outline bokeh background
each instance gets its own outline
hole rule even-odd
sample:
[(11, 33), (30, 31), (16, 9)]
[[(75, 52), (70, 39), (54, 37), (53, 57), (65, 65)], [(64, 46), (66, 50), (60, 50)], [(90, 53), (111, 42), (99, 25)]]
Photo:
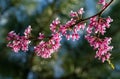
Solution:
[(50, 35), (49, 24), (57, 17), (59, 17), (62, 23), (64, 23), (68, 20), (70, 19), (69, 14), (71, 10), (77, 11), (77, 10), (82, 7), (86, 10), (85, 11), (84, 17), (87, 17), (93, 15), (99, 11), (100, 11), (99, 6), (95, 3), (99, 0), (0, 0), (0, 79), (120, 79), (120, 0), (115, 0), (113, 4), (104, 12), (103, 17), (111, 16), (111, 17), (115, 21), (111, 23), (111, 28), (107, 30), (107, 34), (106, 32), (105, 36), (113, 38), (111, 43), (114, 47), (113, 51), (111, 52), (112, 54), (111, 60), (114, 65), (115, 65), (115, 69), (113, 71), (107, 62), (103, 63), (100, 61), (94, 58), (95, 54), (95, 51), (89, 46), (88, 42), (84, 39), (85, 31), (80, 31), (80, 35), (81, 37), (78, 41), (74, 41), (74, 42), (70, 40), (68, 42), (63, 36), (63, 40), (61, 42), (62, 45), (58, 52), (55, 52), (52, 56), (52, 58), (46, 59), (42, 59), (42, 58), (35, 55), (33, 50), (33, 46), (29, 47), (30, 50), (28, 52), (24, 52), (20, 51), (19, 53), (14, 53), (11, 49), (6, 46), (7, 42), (6, 37), (8, 32), (12, 30), (13, 30), (18, 33), (23, 33), (24, 29), (29, 25), (31, 25), (33, 29), (32, 34), (37, 37), (39, 32), (45, 33), (46, 35)]

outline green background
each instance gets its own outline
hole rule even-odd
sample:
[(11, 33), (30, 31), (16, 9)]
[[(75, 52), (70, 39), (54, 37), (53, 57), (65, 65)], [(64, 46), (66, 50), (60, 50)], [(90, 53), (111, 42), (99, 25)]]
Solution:
[(112, 40), (111, 45), (115, 47), (114, 48), (112, 52), (111, 60), (114, 65), (115, 65), (115, 69), (113, 71), (110, 66), (107, 62), (103, 63), (97, 59), (94, 58), (95, 54), (95, 52), (92, 47), (89, 46), (88, 42), (84, 39), (85, 31), (80, 31), (80, 34), (81, 38), (77, 41), (74, 42), (70, 40), (68, 42), (63, 36), (63, 40), (61, 41), (61, 45), (62, 45), (58, 52), (56, 52), (52, 54), (52, 58), (46, 59), (44, 59), (35, 55), (33, 50), (33, 46), (29, 47), (29, 51), (28, 52), (24, 52), (20, 51), (19, 53), (14, 53), (11, 49), (6, 46), (8, 42), (6, 39), (7, 34), (12, 30), (13, 30), (17, 33), (23, 33), (25, 29), (28, 25), (31, 25), (33, 30), (32, 33), (33, 36), (37, 37), (39, 32), (45, 33), (46, 35), (50, 35), (49, 25), (56, 17), (60, 17), (61, 23), (66, 23), (66, 21), (70, 19), (69, 14), (71, 10), (76, 11), (80, 8), (82, 7), (86, 10), (85, 11), (84, 17), (88, 17), (95, 14), (100, 11), (100, 7), (96, 2), (99, 0), (0, 0), (0, 79), (120, 79), (120, 2), (119, 0), (115, 0), (113, 4), (103, 13), (103, 17), (112, 16), (110, 17), (114, 20), (111, 24), (111, 25), (110, 29), (107, 29), (107, 34), (106, 32), (105, 37), (112, 37)]

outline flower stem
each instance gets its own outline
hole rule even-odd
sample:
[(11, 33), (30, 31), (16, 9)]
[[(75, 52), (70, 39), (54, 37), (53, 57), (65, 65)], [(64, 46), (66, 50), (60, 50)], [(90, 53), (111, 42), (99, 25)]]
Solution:
[(108, 60), (107, 61), (113, 70), (114, 69), (116, 68), (114, 66), (113, 63), (110, 62), (112, 61)]

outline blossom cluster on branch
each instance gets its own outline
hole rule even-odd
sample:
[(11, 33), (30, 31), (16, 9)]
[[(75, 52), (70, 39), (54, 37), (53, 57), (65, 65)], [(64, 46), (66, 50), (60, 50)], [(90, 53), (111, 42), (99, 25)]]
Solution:
[(28, 46), (30, 43), (31, 42), (29, 38), (32, 28), (31, 30), (31, 26), (29, 26), (25, 31), (23, 36), (18, 35), (13, 31), (9, 32), (7, 38), (8, 41), (11, 41), (6, 45), (9, 47), (11, 47), (14, 52), (18, 52), (19, 50), (28, 51)]
[[(109, 16), (106, 18), (101, 17), (102, 14), (105, 9), (111, 4), (113, 0), (110, 1), (109, 3), (104, 0), (99, 0), (98, 4), (103, 5), (101, 6), (102, 10), (100, 12), (90, 17), (84, 19), (82, 16), (83, 12), (84, 14), (84, 10), (85, 9), (81, 8), (77, 11), (76, 12), (72, 11), (71, 10), (70, 15), (71, 19), (64, 24), (61, 24), (59, 18), (54, 19), (50, 25), (51, 34), (50, 36), (46, 36), (42, 33), (39, 33), (39, 35), (37, 39), (39, 40), (39, 42), (35, 47), (34, 45), (34, 50), (37, 55), (42, 57), (43, 58), (50, 58), (52, 53), (57, 52), (61, 45), (60, 43), (62, 39), (62, 36), (65, 36), (67, 40), (72, 39), (74, 41), (79, 39), (80, 38), (79, 31), (81, 30), (85, 30), (86, 28), (86, 33), (85, 38), (90, 44), (90, 46), (92, 46), (96, 52), (95, 58), (97, 58), (103, 62), (109, 60), (111, 55), (110, 52), (112, 50), (113, 46), (110, 46), (110, 43), (112, 38), (110, 37), (101, 38), (100, 36), (105, 34), (107, 28), (110, 28), (110, 24), (113, 20)], [(29, 45), (31, 41), (30, 42), (31, 27), (30, 25), (25, 31), (23, 36), (18, 35), (13, 31), (9, 32), (7, 38), (8, 41), (10, 41), (7, 46), (13, 49), (14, 52), (18, 52), (19, 50), (26, 51), (28, 50)], [(86, 20), (90, 20), (89, 21), (88, 27), (86, 27)], [(50, 40), (45, 41), (46, 38)]]

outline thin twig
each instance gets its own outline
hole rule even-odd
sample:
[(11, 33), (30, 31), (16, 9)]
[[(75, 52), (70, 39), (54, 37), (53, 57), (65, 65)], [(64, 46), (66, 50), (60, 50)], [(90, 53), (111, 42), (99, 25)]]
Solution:
[(78, 20), (74, 25), (71, 26), (74, 26), (79, 23), (82, 22), (83, 22), (90, 19), (90, 18), (101, 15), (111, 4), (114, 0), (112, 0), (105, 6), (106, 7), (101, 10), (101, 11), (94, 15), (87, 18)]

